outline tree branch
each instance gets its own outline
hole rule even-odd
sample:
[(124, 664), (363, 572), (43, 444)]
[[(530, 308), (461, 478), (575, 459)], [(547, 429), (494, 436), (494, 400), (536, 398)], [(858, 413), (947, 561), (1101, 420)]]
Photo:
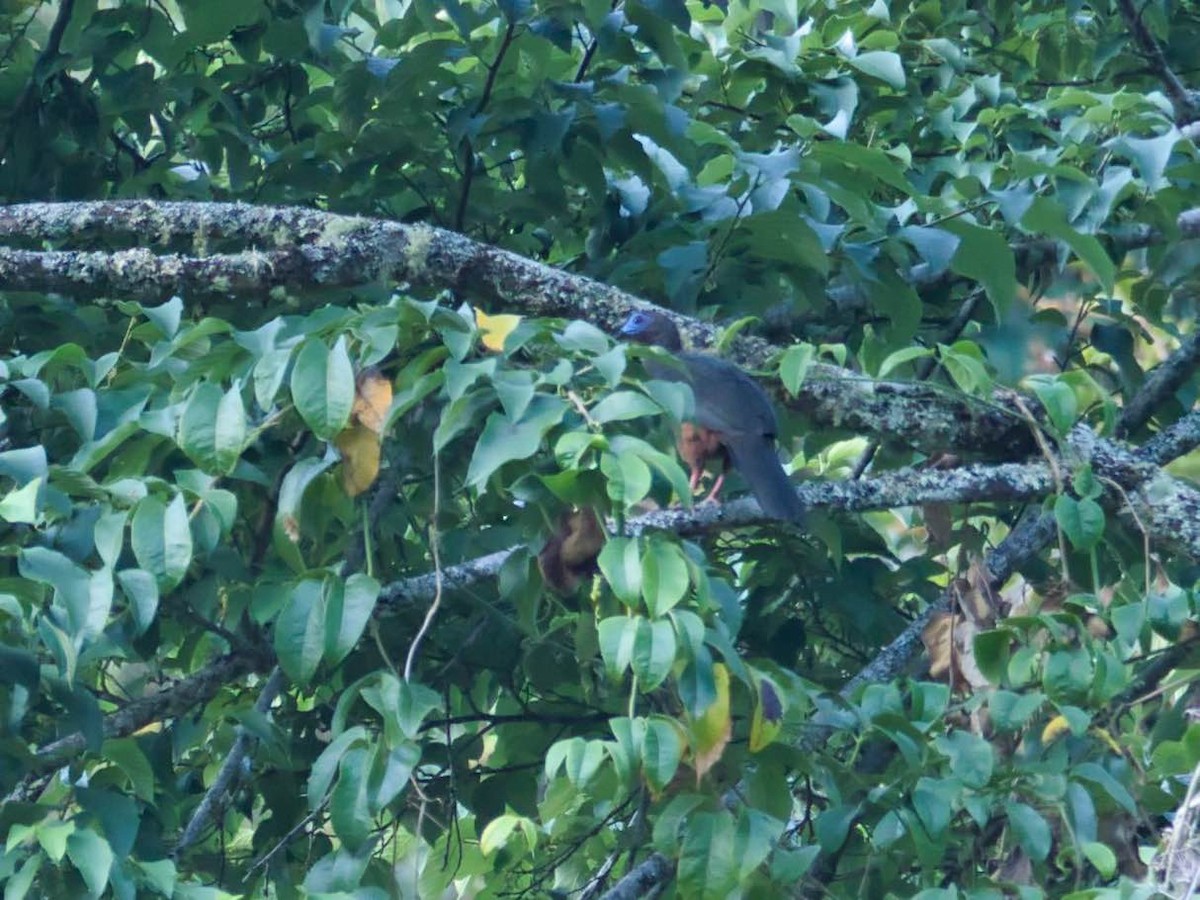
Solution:
[(1197, 119), (1196, 104), (1188, 90), (1169, 65), (1160, 45), (1150, 32), (1132, 0), (1117, 0), (1117, 5), (1133, 36), (1135, 41), (1148, 60), (1151, 67), (1161, 80), (1175, 107), (1176, 119), (1182, 124), (1187, 124)]
[[(199, 671), (158, 692), (131, 702), (123, 708), (105, 717), (101, 726), (105, 738), (127, 736), (153, 722), (179, 716), (196, 706), (209, 702), (222, 688), (255, 671), (264, 671), (275, 663), (271, 655), (265, 652), (239, 651), (219, 658)], [(39, 748), (29, 763), (30, 770), (4, 801), (28, 800), (33, 780), (41, 773), (64, 764), (88, 749), (87, 741), (83, 733), (74, 733)]]
[[(252, 737), (245, 727), (239, 725), (236, 730), (236, 739), (211, 786), (204, 796), (187, 825), (174, 851), (175, 858), (179, 857), (183, 851), (196, 842), (209, 825), (219, 805), (243, 774), (243, 766)], [(284, 686), (286, 679), (281, 669), (276, 666), (261, 691), (254, 708), (260, 714), (266, 714)]]

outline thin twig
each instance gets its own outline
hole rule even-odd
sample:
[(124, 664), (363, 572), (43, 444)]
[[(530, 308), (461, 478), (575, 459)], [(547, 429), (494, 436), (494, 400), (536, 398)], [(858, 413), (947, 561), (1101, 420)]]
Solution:
[(1196, 103), (1181, 80), (1170, 67), (1161, 46), (1148, 29), (1139, 11), (1135, 8), (1133, 0), (1117, 0), (1117, 4), (1138, 46), (1159, 78), (1175, 106), (1176, 117), (1180, 125), (1196, 120), (1197, 114)]
[(411, 681), (412, 670), (415, 663), (420, 645), (431, 627), (442, 599), (443, 583), (439, 544), (440, 540), (438, 521), (440, 506), (440, 454), (435, 452), (433, 459), (433, 506), (430, 522), (430, 542), (434, 568), (435, 587), (433, 599), (426, 613), (421, 625), (409, 649), (405, 664), (403, 677), (405, 682)]
[(287, 846), (299, 831), (312, 822), (325, 808), (327, 804), (327, 799), (318, 808), (307, 815), (291, 829), (265, 854), (251, 864), (243, 878), (243, 882), (248, 881), (253, 873), (259, 868), (268, 864), (273, 857), (281, 850)]
[[(489, 67), (483, 91), (474, 111), (474, 116), (478, 116), (485, 110), (489, 103), (494, 90), (499, 70), (507, 52), (515, 39), (517, 22), (509, 22), (493, 63)], [(468, 205), (476, 168), (474, 148), (469, 137), (464, 137), (463, 183), (454, 219), (454, 230), (463, 231)]]

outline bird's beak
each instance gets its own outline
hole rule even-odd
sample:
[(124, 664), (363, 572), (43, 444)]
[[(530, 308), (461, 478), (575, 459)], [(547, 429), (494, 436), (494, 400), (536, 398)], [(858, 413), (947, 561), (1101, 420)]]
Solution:
[(623, 337), (629, 337), (637, 335), (640, 330), (634, 323), (634, 317), (631, 315), (622, 326), (618, 334)]

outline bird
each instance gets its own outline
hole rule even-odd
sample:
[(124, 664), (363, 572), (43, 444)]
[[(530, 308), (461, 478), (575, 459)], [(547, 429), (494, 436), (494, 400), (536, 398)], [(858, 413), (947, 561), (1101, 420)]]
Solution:
[[(688, 382), (695, 398), (693, 421), (683, 423), (677, 445), (682, 458), (689, 466), (693, 491), (698, 484), (708, 460), (721, 459), (727, 469), (730, 463), (743, 476), (766, 515), (798, 524), (804, 519), (804, 508), (780, 462), (775, 449), (778, 426), (775, 411), (765, 391), (739, 366), (719, 357), (684, 350), (679, 330), (671, 319), (660, 312), (639, 310), (632, 312), (619, 331), (621, 337), (640, 343), (658, 346), (674, 355), (683, 366), (648, 359), (645, 363), (647, 373), (654, 379)], [(715, 500), (725, 478), (722, 472), (707, 500)]]

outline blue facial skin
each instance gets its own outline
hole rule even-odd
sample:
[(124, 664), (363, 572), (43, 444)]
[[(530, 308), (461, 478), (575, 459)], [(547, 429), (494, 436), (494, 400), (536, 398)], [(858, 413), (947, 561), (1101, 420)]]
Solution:
[(648, 317), (645, 313), (639, 312), (633, 312), (621, 328), (620, 333), (623, 336), (634, 336), (642, 332), (648, 324)]

